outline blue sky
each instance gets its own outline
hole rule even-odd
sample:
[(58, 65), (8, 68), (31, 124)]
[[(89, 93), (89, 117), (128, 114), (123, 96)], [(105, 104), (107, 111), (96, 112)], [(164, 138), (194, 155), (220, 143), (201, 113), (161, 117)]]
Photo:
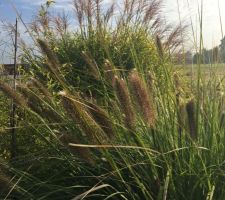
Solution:
[[(19, 13), (21, 17), (26, 24), (29, 24), (32, 20), (37, 14), (40, 8), (40, 6), (46, 3), (46, 0), (0, 0), (0, 20), (5, 22), (14, 24), (15, 23), (16, 15), (17, 17), (15, 10), (12, 5), (13, 4)], [(11, 51), (7, 46), (11, 46), (12, 43), (11, 38), (7, 37), (6, 33), (4, 32), (4, 28), (3, 29), (1, 25), (0, 31), (0, 64), (1, 63), (5, 62), (10, 63), (14, 60), (11, 59), (13, 55)], [(52, 12), (59, 12), (63, 10), (67, 12), (72, 12), (73, 7), (72, 6), (71, 0), (56, 0), (56, 2), (53, 7)], [(29, 37), (24, 26), (23, 26), (21, 22), (19, 22), (19, 29), (20, 35), (25, 41), (29, 40)], [(6, 44), (3, 42), (7, 42)], [(1, 45), (3, 43), (5, 45)]]
[[(0, 0), (0, 18), (2, 19), (9, 20), (11, 21), (15, 19), (16, 15), (14, 10), (13, 10), (10, 2), (12, 2), (20, 13), (24, 21), (29, 22), (35, 15), (40, 7), (40, 5), (45, 4), (46, 0)], [(65, 11), (72, 10), (72, 5), (71, 0), (56, 0), (56, 4), (54, 6), (54, 10), (60, 10), (64, 9)]]
[[(219, 2), (222, 16), (222, 24), (225, 29), (225, 0), (202, 0), (204, 4), (203, 9), (203, 26), (204, 44), (206, 48), (211, 48), (214, 46), (218, 45), (222, 36), (220, 24), (218, 4)], [(162, 14), (168, 22), (179, 23), (179, 19), (177, 1), (179, 4), (180, 13), (181, 17), (181, 20), (190, 25), (192, 20), (193, 25), (195, 33), (198, 35), (199, 28), (198, 15), (198, 5), (200, 4), (201, 0), (164, 0), (163, 6), (163, 10)], [(26, 23), (29, 23), (35, 15), (36, 15), (41, 4), (45, 4), (46, 0), (0, 0), (0, 20), (4, 20), (13, 23), (15, 20), (16, 14), (11, 5), (10, 2), (14, 4), (17, 9)], [(68, 11), (72, 13), (73, 6), (72, 5), (72, 0), (55, 0), (53, 12), (59, 12), (63, 10)], [(193, 40), (193, 38), (190, 31), (188, 42), (189, 41), (190, 47)], [(22, 34), (25, 29), (20, 24), (20, 27)], [(0, 34), (0, 41), (5, 36)], [(106, 3), (112, 1), (112, 0), (104, 0)], [(113, 0), (115, 1), (121, 1), (119, 0)]]

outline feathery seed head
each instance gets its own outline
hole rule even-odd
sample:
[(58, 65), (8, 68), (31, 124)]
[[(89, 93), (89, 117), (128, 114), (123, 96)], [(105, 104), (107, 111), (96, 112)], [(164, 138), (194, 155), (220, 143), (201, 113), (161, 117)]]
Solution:
[(135, 121), (135, 116), (133, 108), (131, 101), (131, 100), (128, 88), (124, 80), (123, 79), (119, 79), (116, 75), (115, 81), (115, 85), (114, 85), (117, 97), (119, 101), (121, 109), (125, 115), (125, 124), (128, 129), (132, 129), (134, 127)]
[(104, 67), (104, 73), (106, 81), (108, 81), (111, 85), (112, 86), (113, 86), (115, 82), (115, 78), (116, 74), (115, 72), (115, 68), (111, 63), (109, 60), (105, 60)]
[(87, 104), (88, 108), (89, 111), (94, 120), (99, 124), (102, 129), (109, 138), (113, 138), (111, 137), (115, 136), (115, 133), (113, 129), (113, 125), (111, 120), (107, 112), (103, 109), (96, 105), (96, 104), (88, 102)]
[(69, 146), (69, 143), (80, 144), (80, 141), (75, 138), (75, 136), (72, 136), (68, 134), (63, 134), (59, 137), (60, 143), (61, 141), (63, 145), (68, 148), (71, 153), (77, 156), (81, 159), (91, 164), (92, 165), (96, 164), (95, 163), (91, 156), (91, 153), (89, 148), (82, 148), (76, 147), (76, 148)]
[(191, 101), (190, 99), (188, 103), (187, 101), (186, 108), (186, 109), (188, 117), (189, 126), (190, 136), (193, 140), (197, 139), (197, 134), (198, 134), (197, 130), (197, 126), (195, 112), (195, 103), (194, 99), (191, 99)]
[(100, 80), (100, 75), (101, 77), (98, 66), (94, 59), (90, 57), (92, 56), (88, 55), (88, 53), (87, 53), (83, 51), (82, 50), (82, 54), (83, 58), (88, 65), (89, 65), (91, 74), (96, 80)]
[[(52, 99), (52, 96), (48, 90), (47, 88), (46, 90), (46, 88), (41, 82), (34, 78), (31, 78), (31, 84), (35, 86), (45, 97), (49, 101), (51, 102), (52, 101), (51, 97)], [(28, 87), (30, 87), (29, 84)]]
[(159, 56), (162, 58), (163, 58), (163, 49), (160, 37), (157, 35), (156, 38), (156, 44)]
[(136, 70), (134, 70), (130, 73), (129, 77), (129, 81), (132, 88), (132, 94), (136, 101), (140, 111), (143, 115), (143, 116), (147, 123), (149, 127), (153, 127), (154, 126), (156, 121), (155, 108), (151, 94), (149, 94), (145, 86), (145, 84), (143, 80), (141, 78)]
[(27, 108), (27, 103), (25, 98), (24, 98), (18, 93), (7, 84), (2, 81), (1, 79), (0, 81), (0, 90), (9, 98), (13, 100), (14, 100), (14, 101), (17, 105), (22, 107)]
[(61, 96), (62, 104), (64, 108), (67, 112), (73, 121), (80, 126), (80, 127), (83, 132), (92, 142), (97, 143), (95, 142), (101, 143), (105, 141), (106, 140), (104, 131), (102, 129), (99, 125), (91, 116), (88, 112), (87, 110), (87, 106), (84, 105), (80, 100), (80, 99), (77, 100), (75, 96), (68, 95), (63, 93), (60, 94), (62, 94)]
[(67, 88), (65, 79), (64, 78), (60, 72), (59, 70), (60, 68), (60, 64), (57, 57), (54, 53), (50, 48), (46, 42), (40, 39), (37, 39), (37, 41), (41, 49), (43, 54), (46, 55), (47, 59), (47, 65), (49, 70), (59, 82), (64, 88)]

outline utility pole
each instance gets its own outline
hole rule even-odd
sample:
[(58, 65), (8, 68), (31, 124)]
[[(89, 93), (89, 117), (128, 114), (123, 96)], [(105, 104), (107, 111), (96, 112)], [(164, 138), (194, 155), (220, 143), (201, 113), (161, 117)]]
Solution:
[[(11, 157), (12, 159), (15, 158), (16, 154), (17, 147), (16, 136), (16, 128), (15, 130), (16, 122), (16, 106), (13, 100), (12, 101), (12, 109), (10, 122), (11, 130)], [(15, 30), (15, 34), (14, 51), (14, 59), (13, 76), (13, 89), (16, 90), (16, 86), (17, 70), (17, 44), (18, 26), (18, 21), (16, 17)]]

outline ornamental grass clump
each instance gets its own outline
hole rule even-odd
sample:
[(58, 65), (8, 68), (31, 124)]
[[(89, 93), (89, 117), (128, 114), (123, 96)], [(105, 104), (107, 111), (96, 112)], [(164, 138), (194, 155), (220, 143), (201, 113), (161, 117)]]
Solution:
[[(32, 60), (29, 74), (46, 83), (47, 87), (31, 81), (31, 86), (21, 84), (23, 88), (18, 87), (17, 91), (26, 102), (28, 109), (22, 123), (18, 120), (17, 128), (18, 136), (18, 157), (8, 164), (14, 189), (8, 191), (9, 195), (0, 195), (0, 199), (115, 199), (151, 200), (156, 199), (217, 199), (222, 200), (225, 192), (223, 185), (224, 181), (224, 119), (222, 106), (218, 106), (220, 99), (215, 95), (215, 87), (210, 87), (204, 82), (197, 84), (198, 80), (193, 79), (192, 88), (183, 87), (183, 80), (179, 79), (178, 74), (173, 76), (173, 71), (177, 71), (177, 66), (170, 65), (168, 53), (172, 53), (166, 43), (166, 39), (159, 34), (159, 38), (155, 40), (154, 30), (149, 30), (150, 25), (162, 28), (153, 22), (158, 18), (151, 18), (151, 13), (157, 13), (159, 0), (124, 0), (126, 6), (121, 6), (122, 10), (114, 15), (118, 20), (109, 21), (114, 27), (109, 27), (102, 20), (103, 15), (97, 14), (105, 9), (97, 9), (95, 5), (100, 6), (103, 1), (85, 0), (74, 0), (75, 4), (79, 7), (81, 29), (74, 34), (65, 35), (61, 38), (50, 35), (46, 37), (48, 41), (54, 48), (57, 58), (49, 51), (47, 43), (42, 46), (43, 58), (39, 54)], [(173, 37), (168, 37), (177, 44), (180, 42)], [(93, 95), (92, 90), (97, 91), (99, 95)], [(47, 59), (48, 66), (42, 68)], [(65, 91), (58, 94), (59, 89)], [(187, 101), (190, 96), (195, 98)], [(55, 118), (54, 114), (58, 115), (59, 119)], [(201, 83), (205, 86), (200, 89)], [(135, 66), (137, 70), (131, 71)], [(149, 7), (152, 1), (153, 7)], [(121, 14), (123, 18), (117, 16)]]

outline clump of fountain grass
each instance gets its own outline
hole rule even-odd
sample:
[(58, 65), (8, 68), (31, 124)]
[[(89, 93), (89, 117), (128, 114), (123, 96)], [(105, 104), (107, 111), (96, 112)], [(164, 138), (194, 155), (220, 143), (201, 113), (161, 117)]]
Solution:
[[(38, 54), (37, 58), (29, 56), (30, 63), (35, 63), (32, 73), (40, 80), (44, 79), (42, 85), (32, 81), (33, 88), (21, 83), (21, 89), (14, 91), (4, 83), (0, 82), (0, 89), (22, 107), (26, 108), (26, 120), (18, 126), (21, 136), (18, 145), (22, 144), (26, 151), (20, 151), (16, 160), (8, 164), (8, 169), (13, 178), (14, 185), (3, 198), (36, 199), (133, 199), (137, 200), (148, 199), (223, 199), (225, 191), (221, 186), (224, 182), (224, 162), (225, 150), (223, 142), (225, 137), (224, 126), (220, 121), (222, 114), (220, 109), (221, 99), (216, 96), (215, 84), (210, 82), (211, 86), (206, 89), (207, 83), (201, 82), (199, 76), (189, 95), (181, 95), (181, 80), (175, 80), (172, 71), (168, 69), (168, 58), (167, 51), (174, 41), (175, 46), (179, 44), (180, 40), (176, 40), (176, 35), (180, 33), (177, 28), (169, 37), (170, 41), (165, 41), (160, 32), (165, 33), (159, 15), (160, 1), (139, 0), (125, 1), (121, 16), (117, 16), (118, 22), (111, 30), (108, 24), (115, 23), (112, 19), (115, 4), (111, 5), (106, 12), (101, 15), (101, 1), (83, 0), (74, 0), (75, 8), (80, 28), (75, 38), (68, 36), (67, 26), (58, 27), (61, 32), (52, 38), (54, 31), (44, 17), (36, 23), (42, 23), (38, 30), (42, 30), (39, 36), (46, 35), (46, 41), (37, 40), (42, 51), (43, 57)], [(159, 35), (154, 43), (154, 37), (147, 35), (151, 29), (152, 34)], [(46, 111), (49, 110), (55, 114), (57, 118)], [(65, 73), (65, 67), (69, 67), (69, 72)]]

